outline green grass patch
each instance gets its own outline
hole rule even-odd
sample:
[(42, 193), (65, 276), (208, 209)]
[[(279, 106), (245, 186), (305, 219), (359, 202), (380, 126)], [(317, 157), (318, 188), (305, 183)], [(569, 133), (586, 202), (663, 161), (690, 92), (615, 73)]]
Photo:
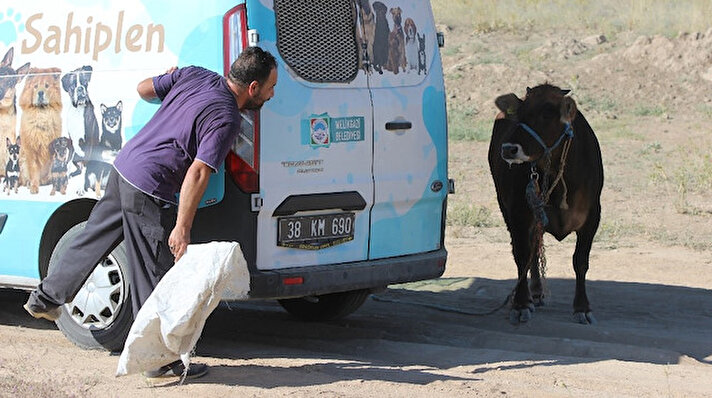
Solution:
[(623, 241), (627, 238), (641, 234), (641, 225), (627, 222), (619, 219), (607, 219), (604, 217), (601, 221), (593, 241), (608, 248), (617, 248), (621, 246)]
[(656, 142), (651, 142), (646, 144), (640, 152), (643, 155), (657, 154), (661, 152), (663, 148), (662, 149), (662, 145), (660, 142), (654, 141)]
[(650, 175), (650, 179), (654, 184), (663, 185), (674, 188), (680, 195), (684, 195), (688, 193), (700, 193), (704, 194), (712, 191), (712, 156), (707, 150), (710, 144), (699, 146), (692, 145), (678, 147), (676, 151), (671, 155), (665, 156), (683, 160), (683, 161), (677, 164), (665, 163), (661, 160), (655, 163), (653, 171)]
[(449, 139), (455, 141), (463, 141), (486, 142), (490, 140), (493, 121), (491, 120), (475, 119), (476, 113), (473, 109), (453, 109), (448, 112), (448, 129)]
[(660, 106), (638, 106), (633, 109), (633, 115), (643, 117), (656, 116), (664, 116), (667, 112), (665, 108)]
[(701, 104), (696, 106), (696, 109), (698, 113), (702, 115), (706, 118), (708, 119), (712, 119), (712, 106), (705, 104)]
[(491, 227), (496, 225), (491, 210), (482, 206), (478, 206), (468, 203), (453, 202), (448, 204), (447, 221), (447, 226), (461, 226), (484, 227)]
[(712, 250), (712, 242), (705, 236), (701, 236), (694, 231), (687, 231), (680, 233), (672, 233), (664, 228), (659, 228), (657, 229), (652, 229), (647, 232), (648, 237), (652, 240), (668, 246), (677, 245), (689, 248), (698, 251), (705, 251)]
[(599, 97), (591, 96), (582, 96), (576, 99), (578, 105), (583, 112), (587, 112), (594, 111), (603, 113), (608, 112), (614, 113), (620, 108), (616, 101), (608, 97), (603, 96)]
[(443, 49), (442, 54), (444, 56), (452, 56), (457, 55), (460, 51), (460, 46), (447, 46)]

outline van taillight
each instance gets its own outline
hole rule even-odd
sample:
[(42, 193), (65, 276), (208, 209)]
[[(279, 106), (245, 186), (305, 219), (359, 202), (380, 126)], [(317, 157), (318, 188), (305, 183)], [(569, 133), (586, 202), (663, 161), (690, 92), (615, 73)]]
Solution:
[(231, 9), (224, 15), (223, 20), (224, 75), (227, 76), (232, 63), (247, 46), (247, 30), (246, 9), (244, 3)]
[[(233, 180), (242, 191), (248, 193), (258, 192), (259, 148), (259, 112), (246, 110), (243, 114), (243, 121), (238, 136), (233, 145), (226, 160), (226, 169)], [(247, 45), (247, 21), (245, 4), (241, 4), (233, 8), (223, 16), (224, 76), (228, 75), (231, 65)]]
[(255, 111), (244, 111), (242, 114), (242, 123), (240, 131), (236, 139), (233, 144), (226, 160), (226, 168), (229, 174), (237, 185), (243, 192), (250, 193), (258, 192), (258, 150), (259, 146), (258, 137), (259, 126), (257, 117), (259, 113)]

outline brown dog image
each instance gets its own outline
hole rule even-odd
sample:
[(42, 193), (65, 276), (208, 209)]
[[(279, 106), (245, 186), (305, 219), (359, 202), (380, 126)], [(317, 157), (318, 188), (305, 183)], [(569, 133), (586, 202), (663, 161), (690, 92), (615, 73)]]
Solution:
[(21, 118), (20, 133), (22, 148), (20, 160), (21, 182), (28, 186), (31, 194), (38, 194), (40, 185), (50, 184), (50, 169), (52, 162), (50, 150), (50, 143), (56, 138), (60, 137), (62, 125), (61, 114), (62, 109), (60, 79), (61, 70), (57, 68), (31, 68), (22, 93), (20, 97), (20, 106), (23, 111)]
[[(4, 143), (9, 140), (14, 141), (16, 137), (17, 116), (16, 99), (16, 86), (24, 77), (28, 72), (30, 68), (30, 63), (26, 63), (16, 70), (12, 68), (12, 64), (15, 50), (11, 47), (0, 62), (0, 143)], [(9, 160), (7, 151), (3, 150), (0, 153), (0, 177), (6, 177), (5, 166)]]
[(405, 37), (402, 25), (402, 12), (399, 6), (390, 9), (394, 23), (393, 27), (389, 35), (388, 44), (388, 62), (385, 69), (392, 71), (394, 74), (398, 74), (401, 67), (405, 73), (406, 69), (405, 44)]

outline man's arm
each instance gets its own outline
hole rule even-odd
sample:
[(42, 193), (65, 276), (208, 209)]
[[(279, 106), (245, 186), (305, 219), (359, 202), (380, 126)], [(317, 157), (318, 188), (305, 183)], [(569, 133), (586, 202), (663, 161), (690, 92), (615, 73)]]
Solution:
[[(137, 91), (141, 98), (149, 102), (155, 103), (159, 103), (158, 96), (155, 90), (153, 82), (153, 77), (150, 77), (143, 80), (139, 83), (137, 87)], [(167, 75), (178, 69), (175, 66), (170, 68), (166, 72)]]
[(154, 103), (158, 103), (158, 99), (153, 83), (153, 78), (149, 77), (140, 82), (137, 87), (137, 91), (141, 98), (146, 101)]
[(199, 160), (194, 160), (188, 170), (181, 187), (177, 218), (175, 226), (169, 237), (168, 244), (177, 262), (187, 250), (187, 246), (190, 242), (190, 233), (195, 214), (199, 203), (206, 189), (212, 171), (211, 167)]

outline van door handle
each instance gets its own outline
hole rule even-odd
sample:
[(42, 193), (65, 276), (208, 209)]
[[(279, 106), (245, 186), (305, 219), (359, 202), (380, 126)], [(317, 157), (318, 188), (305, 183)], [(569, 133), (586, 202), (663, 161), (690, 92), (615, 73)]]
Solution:
[(386, 130), (408, 130), (412, 128), (412, 123), (408, 121), (390, 121), (392, 122), (387, 122), (385, 125)]

